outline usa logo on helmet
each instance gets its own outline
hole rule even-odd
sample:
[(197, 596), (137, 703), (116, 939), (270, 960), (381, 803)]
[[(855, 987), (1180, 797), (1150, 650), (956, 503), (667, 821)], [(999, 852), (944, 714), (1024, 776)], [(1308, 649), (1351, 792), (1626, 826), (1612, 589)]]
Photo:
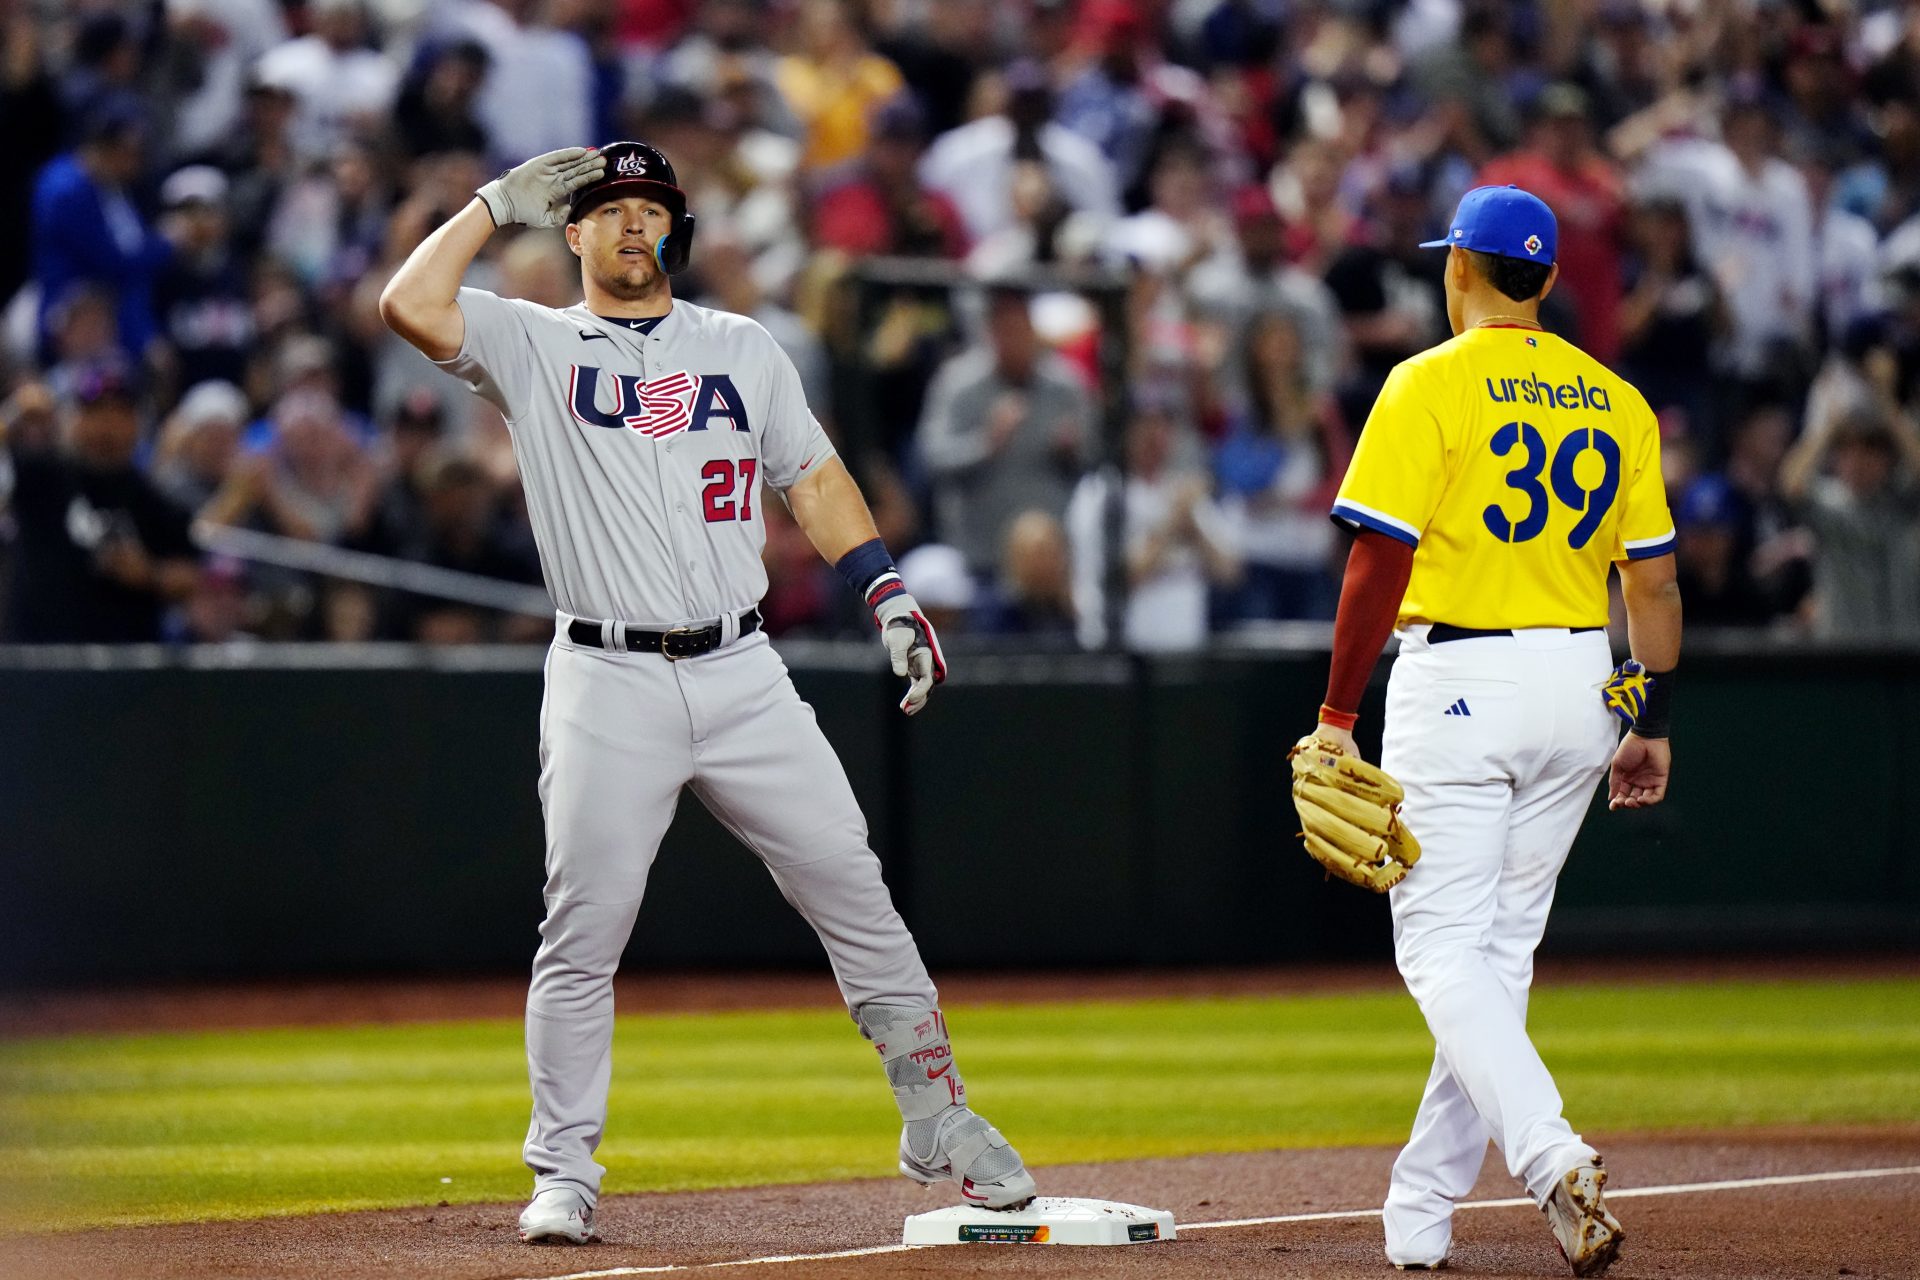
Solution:
[(628, 176), (644, 176), (646, 172), (646, 161), (640, 154), (631, 152), (620, 157), (616, 164), (615, 170), (617, 174)]

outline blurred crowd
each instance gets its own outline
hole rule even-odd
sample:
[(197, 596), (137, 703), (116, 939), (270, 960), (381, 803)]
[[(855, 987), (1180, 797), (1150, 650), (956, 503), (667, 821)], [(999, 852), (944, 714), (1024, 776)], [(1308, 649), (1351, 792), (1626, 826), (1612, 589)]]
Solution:
[[(1546, 321), (1642, 388), (1660, 415), (1689, 624), (1767, 628), (1846, 640), (1914, 636), (1920, 607), (1920, 5), (1855, 0), (0, 0), (0, 143), (9, 180), (0, 187), (0, 636), (16, 641), (523, 640), (546, 634), (542, 619), (198, 549), (195, 520), (520, 583), (540, 580), (505, 428), (497, 413), (384, 330), (375, 300), (405, 253), (500, 169), (556, 147), (637, 136), (668, 153), (702, 225), (680, 297), (754, 316), (782, 342), (863, 487), (910, 586), (950, 634), (1061, 648), (1119, 642), (1141, 650), (1194, 649), (1224, 629), (1332, 616), (1345, 543), (1324, 515), (1376, 392), (1394, 363), (1447, 337), (1439, 254), (1420, 251), (1470, 185), (1512, 181), (1542, 195), (1559, 215), (1561, 276)], [(827, 637), (862, 627), (850, 598), (775, 501), (767, 503), (770, 629)], [(495, 237), (469, 282), (557, 307), (579, 300), (577, 269), (557, 232), (519, 229)], [(1129, 340), (1115, 398), (1097, 296), (1032, 285), (1049, 269), (1100, 269), (1118, 281)], [(881, 256), (943, 261), (967, 287), (861, 285), (864, 262)]]

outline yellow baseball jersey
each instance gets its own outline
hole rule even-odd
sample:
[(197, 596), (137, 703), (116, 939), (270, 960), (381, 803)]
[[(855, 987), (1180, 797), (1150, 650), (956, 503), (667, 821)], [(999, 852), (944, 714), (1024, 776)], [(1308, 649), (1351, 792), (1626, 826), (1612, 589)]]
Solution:
[(1580, 350), (1555, 336), (1525, 327), (1477, 327), (1395, 366), (1373, 408), (1333, 508), (1333, 518), (1350, 527), (1381, 532), (1416, 548), (1398, 623), (1440, 622), (1476, 629), (1599, 626), (1608, 622), (1607, 578), (1611, 562), (1670, 554), (1676, 538), (1662, 479), (1657, 422), (1639, 391)]

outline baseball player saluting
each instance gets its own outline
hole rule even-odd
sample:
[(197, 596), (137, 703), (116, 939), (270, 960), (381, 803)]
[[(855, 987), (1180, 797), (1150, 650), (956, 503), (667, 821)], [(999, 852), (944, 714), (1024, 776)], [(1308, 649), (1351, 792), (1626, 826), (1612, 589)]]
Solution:
[[(1381, 766), (1406, 789), (1402, 817), (1423, 851), (1390, 893), (1397, 963), (1436, 1040), (1435, 1062), (1407, 1145), (1395, 1163), (1384, 1211), (1386, 1257), (1402, 1269), (1438, 1268), (1449, 1255), (1453, 1205), (1474, 1187), (1490, 1137), (1542, 1209), (1576, 1276), (1599, 1275), (1615, 1258), (1624, 1234), (1603, 1202), (1601, 1157), (1564, 1120), (1561, 1096), (1524, 1029), (1533, 953), (1543, 933), (1557, 878), (1597, 783), (1611, 763), (1610, 808), (1639, 808), (1662, 800), (1671, 764), (1666, 731), (1682, 624), (1656, 422), (1641, 394), (1593, 359), (1539, 327), (1538, 306), (1555, 281), (1556, 220), (1542, 201), (1515, 187), (1479, 187), (1462, 198), (1447, 240), (1446, 293), (1454, 338), (1395, 367), (1369, 418), (1332, 514), (1357, 532), (1338, 612), (1329, 687), (1314, 738), (1354, 756), (1353, 714), (1389, 630), (1397, 625), (1401, 646), (1389, 685)], [(1610, 673), (1607, 576), (1611, 565), (1621, 570), (1633, 659)], [(1633, 726), (1616, 746), (1616, 715)]]
[[(546, 907), (525, 1022), (533, 1105), (523, 1156), (535, 1174), (535, 1196), (519, 1220), (522, 1240), (587, 1241), (604, 1169), (593, 1160), (605, 1123), (614, 1012), (611, 981), (637, 915), (655, 851), (685, 786), (766, 863), (783, 894), (819, 933), (852, 1016), (883, 1059), (902, 1118), (900, 1171), (927, 1185), (951, 1178), (968, 1202), (997, 1210), (1030, 1202), (1035, 1186), (1018, 1153), (968, 1105), (931, 980), (887, 890), (845, 773), (763, 632), (756, 606), (765, 590), (761, 485), (781, 491), (801, 528), (871, 606), (895, 673), (911, 680), (901, 707), (912, 715), (946, 674), (936, 636), (894, 568), (860, 493), (805, 403), (794, 364), (755, 321), (675, 301), (667, 278), (687, 264), (696, 224), (665, 156), (640, 142), (548, 152), (506, 173), (415, 249), (381, 296), (381, 314), (396, 332), (498, 407), (508, 420), (547, 585), (558, 609), (541, 716), (539, 790), (546, 820)], [(560, 225), (581, 266), (585, 303), (561, 311), (460, 286), (463, 274), (496, 227)]]

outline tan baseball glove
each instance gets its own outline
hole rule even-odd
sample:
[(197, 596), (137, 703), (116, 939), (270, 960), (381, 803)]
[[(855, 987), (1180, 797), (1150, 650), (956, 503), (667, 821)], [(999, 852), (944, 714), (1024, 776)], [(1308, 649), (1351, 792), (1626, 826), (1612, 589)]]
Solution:
[(1399, 821), (1399, 809), (1404, 789), (1383, 770), (1309, 735), (1288, 752), (1293, 775), (1292, 790), (1308, 853), (1332, 875), (1375, 892), (1385, 892), (1401, 880), (1420, 855), (1419, 844)]

